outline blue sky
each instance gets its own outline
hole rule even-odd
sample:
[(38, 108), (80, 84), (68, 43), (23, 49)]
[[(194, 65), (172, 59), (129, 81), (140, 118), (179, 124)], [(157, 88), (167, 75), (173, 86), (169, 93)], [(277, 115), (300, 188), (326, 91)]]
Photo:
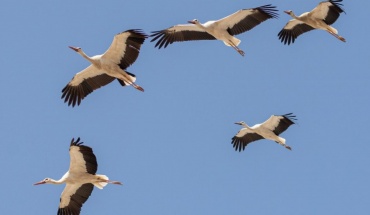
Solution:
[[(299, 37), (293, 45), (285, 46), (277, 39), (277, 34), (290, 18), (283, 10), (292, 9), (298, 14), (311, 10), (319, 1), (224, 1), (172, 1), (168, 0), (146, 1), (93, 1), (7, 1), (3, 2), (0, 11), (2, 23), (0, 38), (1, 55), (0, 62), (2, 66), (0, 92), (2, 103), (0, 107), (1, 137), (0, 163), (1, 173), (0, 211), (4, 214), (56, 214), (60, 195), (65, 185), (31, 186), (35, 182), (47, 177), (58, 179), (68, 170), (69, 162), (68, 146), (72, 137), (79, 137), (89, 146), (93, 147), (99, 163), (98, 173), (123, 182), (123, 186), (110, 185), (103, 190), (96, 189), (82, 208), (82, 214), (157, 214), (168, 215), (211, 214), (215, 215), (268, 214), (282, 215), (291, 214), (309, 215), (316, 214), (365, 214), (369, 212), (370, 146), (367, 138), (370, 102), (369, 48), (368, 37), (370, 31), (366, 15), (370, 2), (343, 1), (345, 14), (333, 25), (348, 42), (343, 43), (324, 31), (313, 31)], [(177, 43), (159, 51), (148, 39), (142, 47), (139, 59), (127, 70), (137, 75), (137, 83), (145, 89), (144, 94), (131, 87), (123, 88), (115, 82), (90, 94), (75, 108), (68, 107), (60, 98), (62, 89), (75, 74), (90, 64), (67, 46), (80, 46), (90, 56), (103, 53), (109, 46), (115, 34), (133, 28), (143, 29), (147, 34), (196, 18), (203, 22), (222, 18), (240, 9), (260, 6), (265, 4), (272, 4), (278, 6), (280, 18), (266, 21), (252, 30), (237, 36), (242, 42), (239, 47), (246, 52), (245, 58), (219, 41)], [(251, 144), (241, 153), (235, 152), (230, 143), (239, 128), (234, 122), (244, 120), (250, 125), (262, 122), (273, 114), (283, 114), (294, 112), (299, 122), (282, 134), (292, 148), (291, 152), (271, 141), (263, 140)]]

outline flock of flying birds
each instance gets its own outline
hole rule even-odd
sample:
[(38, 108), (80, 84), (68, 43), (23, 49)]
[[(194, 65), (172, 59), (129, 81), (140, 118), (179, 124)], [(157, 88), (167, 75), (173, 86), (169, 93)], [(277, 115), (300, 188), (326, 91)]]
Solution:
[[(92, 64), (75, 75), (72, 79), (62, 90), (62, 99), (70, 106), (79, 105), (84, 98), (95, 90), (117, 79), (122, 86), (131, 86), (138, 90), (144, 92), (143, 88), (135, 83), (137, 76), (125, 70), (135, 62), (139, 54), (140, 49), (146, 38), (153, 37), (152, 42), (157, 41), (154, 47), (165, 48), (174, 42), (179, 42), (195, 40), (222, 40), (226, 46), (232, 46), (240, 55), (244, 56), (244, 52), (238, 46), (241, 41), (234, 36), (250, 30), (256, 26), (269, 19), (278, 17), (276, 7), (271, 5), (266, 5), (255, 8), (243, 9), (216, 21), (209, 21), (203, 24), (196, 19), (190, 21), (186, 24), (179, 24), (163, 30), (155, 31), (149, 36), (139, 29), (128, 30), (118, 34), (114, 38), (112, 44), (104, 54), (90, 57), (83, 52), (81, 48), (69, 46)], [(94, 186), (101, 189), (109, 183), (121, 185), (121, 182), (109, 180), (108, 176), (96, 174), (97, 168), (97, 161), (91, 147), (84, 146), (79, 137), (77, 140), (72, 139), (70, 146), (70, 165), (69, 170), (59, 181), (47, 178), (35, 184), (67, 184), (61, 196), (57, 215), (80, 215), (81, 208), (91, 194)], [(291, 45), (299, 35), (314, 29), (320, 29), (326, 31), (341, 41), (345, 42), (344, 38), (339, 35), (337, 30), (331, 26), (344, 11), (341, 7), (342, 0), (331, 0), (321, 2), (311, 11), (297, 16), (291, 11), (283, 11), (293, 18), (284, 27), (277, 35), (283, 44)], [(272, 140), (290, 150), (292, 148), (285, 144), (286, 140), (279, 135), (294, 123), (295, 117), (292, 113), (282, 115), (273, 115), (264, 122), (250, 127), (243, 121), (235, 123), (243, 127), (232, 139), (233, 148), (237, 151), (242, 151), (249, 143), (262, 139)]]

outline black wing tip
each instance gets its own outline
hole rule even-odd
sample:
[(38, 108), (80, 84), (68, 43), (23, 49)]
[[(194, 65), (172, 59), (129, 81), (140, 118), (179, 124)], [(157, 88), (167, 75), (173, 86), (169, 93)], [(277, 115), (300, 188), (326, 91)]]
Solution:
[(127, 32), (135, 34), (140, 37), (146, 38), (150, 37), (141, 29), (130, 29), (128, 30), (127, 30), (117, 34), (117, 35), (123, 33), (129, 33)]
[(290, 29), (286, 29), (286, 26), (287, 26), (289, 22), (287, 24), (278, 34), (278, 36), (282, 43), (286, 44), (284, 45), (289, 45), (295, 42), (295, 41), (300, 35), (312, 30), (314, 30), (314, 28), (306, 24), (299, 24)]
[(288, 113), (286, 114), (280, 116), (282, 116), (288, 120), (290, 120), (294, 125), (295, 123), (293, 122), (297, 120), (296, 115), (293, 115), (293, 113)]
[(80, 138), (79, 136), (76, 140), (76, 142), (74, 138), (72, 138), (70, 146), (79, 146), (83, 144), (83, 142), (80, 142)]
[(344, 0), (330, 0), (328, 1), (334, 4), (338, 4), (337, 5), (343, 6), (343, 4), (341, 2)]
[(296, 36), (292, 33), (292, 32), (288, 30), (282, 29), (278, 34), (279, 40), (283, 43), (285, 44), (283, 45), (289, 45), (294, 43), (296, 38), (298, 37)]
[(148, 36), (150, 37), (154, 37), (158, 35), (163, 33), (163, 30), (158, 30), (160, 31), (152, 31), (150, 35)]
[(68, 106), (70, 106), (74, 107), (75, 105), (79, 106), (83, 97), (77, 92), (75, 91), (78, 91), (71, 86), (72, 85), (67, 84), (62, 90), (62, 94), (61, 99), (64, 99), (64, 103), (67, 103), (68, 101)]
[(264, 5), (253, 9), (255, 9), (258, 10), (263, 13), (267, 14), (271, 18), (277, 18), (275, 19), (279, 18), (278, 10), (276, 9), (277, 7), (270, 4), (266, 4), (268, 5)]
[(342, 0), (329, 0), (329, 2), (333, 4), (338, 10), (339, 13), (346, 13), (342, 7), (343, 7)]
[(155, 48), (158, 47), (158, 49), (161, 49), (163, 45), (163, 48), (166, 48), (168, 44), (164, 38), (166, 37), (165, 30), (161, 30), (159, 31), (154, 31), (150, 32), (153, 33), (148, 37), (153, 37), (150, 41), (150, 42), (154, 42), (154, 41), (158, 40), (155, 45)]
[(71, 209), (67, 207), (63, 208), (58, 208), (58, 210), (57, 215), (70, 215), (79, 214), (79, 211), (74, 211)]
[(232, 139), (231, 144), (233, 144), (233, 148), (236, 149), (234, 150), (240, 152), (245, 150), (245, 148), (247, 144), (243, 144), (240, 140), (236, 139), (236, 137), (235, 135)]

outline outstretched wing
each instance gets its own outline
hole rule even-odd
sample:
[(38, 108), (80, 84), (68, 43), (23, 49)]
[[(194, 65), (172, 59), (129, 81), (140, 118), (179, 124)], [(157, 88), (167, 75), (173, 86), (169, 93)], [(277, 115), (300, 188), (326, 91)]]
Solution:
[(102, 70), (97, 69), (95, 66), (91, 65), (75, 75), (72, 79), (62, 90), (62, 99), (64, 99), (64, 102), (68, 102), (68, 106), (72, 105), (73, 108), (76, 105), (80, 105), (81, 101), (89, 94), (95, 90), (112, 82), (115, 78), (108, 75)]
[(61, 195), (60, 200), (60, 202), (58, 210), (57, 215), (79, 215), (83, 204), (85, 203), (93, 191), (94, 185), (89, 183), (87, 184), (67, 184)]
[(284, 132), (290, 125), (295, 124), (292, 120), (296, 120), (294, 115), (291, 113), (287, 113), (289, 114), (281, 115), (273, 115), (267, 120), (263, 123), (260, 125), (272, 131), (277, 135), (278, 135)]
[(150, 41), (153, 42), (157, 40), (155, 47), (161, 48), (165, 48), (170, 44), (174, 42), (179, 42), (195, 40), (215, 40), (216, 38), (208, 33), (202, 29), (193, 24), (184, 24), (182, 25), (176, 25), (166, 29), (158, 31), (152, 31), (154, 32), (149, 36), (154, 38)]
[(341, 12), (342, 13), (345, 11), (340, 7), (343, 6), (340, 2), (342, 2), (342, 0), (329, 0), (331, 1), (320, 2), (318, 6), (313, 9), (310, 13), (312, 17), (316, 17), (315, 18), (324, 20), (325, 23), (329, 25), (333, 24), (339, 17)]
[(245, 150), (246, 145), (254, 141), (256, 141), (264, 138), (258, 134), (251, 131), (245, 128), (242, 128), (232, 139), (231, 145), (232, 143), (235, 150), (241, 152), (239, 151)]
[(274, 18), (278, 18), (278, 14), (276, 12), (276, 7), (270, 5), (265, 5), (260, 7), (248, 9), (243, 9), (236, 12), (228, 16), (217, 21), (216, 22), (225, 29), (232, 35), (236, 35), (250, 30), (268, 19)]
[(285, 44), (289, 45), (292, 43), (294, 43), (295, 39), (302, 34), (312, 30), (315, 29), (309, 25), (305, 24), (305, 23), (295, 19), (291, 19), (278, 34), (279, 39)]
[(69, 173), (72, 174), (77, 175), (83, 173), (95, 174), (98, 166), (96, 158), (91, 147), (83, 145), (82, 146), (83, 142), (80, 142), (80, 138), (77, 138), (77, 140), (72, 139), (69, 151), (70, 155), (70, 164)]
[(102, 55), (102, 59), (107, 59), (119, 65), (122, 70), (124, 70), (135, 62), (138, 57), (140, 50), (141, 46), (145, 40), (148, 36), (139, 29), (131, 29), (118, 34), (114, 38), (111, 45), (106, 52)]

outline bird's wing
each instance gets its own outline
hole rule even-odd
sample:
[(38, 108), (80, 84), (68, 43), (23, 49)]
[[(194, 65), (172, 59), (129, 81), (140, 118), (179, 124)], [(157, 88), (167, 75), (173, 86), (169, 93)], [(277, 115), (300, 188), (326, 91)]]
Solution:
[(314, 29), (314, 28), (309, 25), (308, 25), (301, 21), (295, 19), (291, 19), (278, 34), (279, 39), (285, 44), (290, 45), (288, 44), (294, 43), (295, 39), (300, 35), (304, 33)]
[(232, 139), (231, 145), (232, 143), (235, 150), (241, 152), (239, 151), (245, 150), (245, 148), (249, 143), (259, 140), (264, 138), (258, 134), (251, 131), (245, 128), (242, 128)]
[(285, 131), (290, 125), (295, 124), (292, 120), (296, 120), (294, 115), (291, 113), (287, 113), (289, 114), (281, 115), (273, 115), (267, 120), (263, 123), (260, 125), (272, 131), (277, 135), (278, 135)]
[(82, 205), (85, 203), (93, 191), (94, 185), (89, 183), (85, 184), (72, 184), (68, 183), (62, 193), (60, 198), (60, 202), (57, 215), (79, 215), (81, 210)]
[(144, 42), (147, 37), (148, 36), (139, 29), (131, 29), (118, 34), (114, 38), (111, 45), (106, 52), (102, 55), (102, 59), (105, 59), (113, 62), (120, 66), (121, 69), (124, 70), (135, 62), (138, 57), (140, 50), (141, 46)]
[(75, 75), (72, 79), (62, 90), (62, 100), (64, 97), (64, 102), (68, 102), (68, 105), (72, 105), (73, 108), (76, 104), (80, 105), (82, 99), (83, 99), (89, 94), (95, 90), (112, 82), (115, 78), (108, 75), (102, 70), (97, 69), (95, 66), (91, 65)]
[(220, 27), (226, 29), (232, 35), (237, 35), (252, 29), (253, 28), (266, 20), (272, 18), (277, 18), (278, 14), (276, 12), (275, 6), (265, 5), (260, 7), (248, 9), (243, 9), (236, 12), (232, 14), (217, 21), (216, 22)]
[(341, 15), (339, 14), (345, 11), (341, 8), (342, 4), (339, 2), (342, 2), (342, 0), (329, 0), (331, 1), (326, 1), (322, 2), (309, 13), (310, 16), (315, 18), (324, 20), (325, 23), (329, 25), (333, 24), (338, 18)]
[(158, 40), (156, 43), (155, 47), (162, 48), (162, 47), (166, 48), (168, 45), (173, 43), (174, 42), (178, 42), (196, 40), (215, 40), (216, 38), (208, 33), (202, 29), (193, 24), (184, 24), (182, 25), (176, 25), (166, 29), (158, 31), (153, 31), (150, 37), (155, 37), (150, 41), (152, 42)]
[(74, 137), (71, 142), (69, 151), (70, 155), (70, 163), (69, 174), (73, 174), (77, 175), (83, 173), (95, 174), (97, 170), (98, 166), (97, 162), (96, 157), (93, 152), (92, 148), (87, 146), (83, 145), (82, 146), (83, 142), (80, 142), (80, 138), (78, 138), (75, 142)]

